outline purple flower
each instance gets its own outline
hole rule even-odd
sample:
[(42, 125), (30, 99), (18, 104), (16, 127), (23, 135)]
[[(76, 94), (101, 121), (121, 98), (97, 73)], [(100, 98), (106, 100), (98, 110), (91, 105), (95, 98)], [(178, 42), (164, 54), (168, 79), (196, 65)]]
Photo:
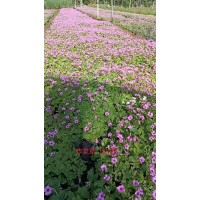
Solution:
[(140, 157), (139, 160), (140, 163), (143, 164), (145, 160), (145, 158), (144, 157)]
[(112, 164), (116, 164), (118, 162), (117, 158), (112, 158), (111, 160)]
[(95, 142), (97, 145), (99, 143), (98, 139), (96, 139)]
[(153, 200), (154, 199), (156, 199), (156, 191), (155, 189), (152, 193)]
[(48, 137), (54, 138), (53, 137), (55, 136), (54, 132), (50, 132), (48, 133)]
[(152, 181), (156, 186), (156, 175), (152, 177)]
[(120, 127), (123, 127), (123, 123), (124, 122), (120, 121), (118, 123)]
[(52, 101), (51, 100), (51, 98), (46, 98), (46, 102)]
[(117, 188), (118, 192), (123, 193), (125, 192), (125, 188), (124, 185), (119, 185)]
[(45, 196), (49, 196), (52, 192), (52, 188), (50, 186), (46, 186), (44, 189), (44, 192)]
[(108, 124), (109, 128), (110, 127), (113, 125), (110, 121)]
[(68, 119), (71, 117), (68, 115), (66, 115), (65, 118)]
[(50, 155), (52, 157), (56, 156), (55, 155), (55, 152), (51, 152)]
[(107, 84), (111, 81), (107, 79), (106, 81), (106, 85)]
[(132, 116), (128, 116), (128, 120), (130, 121), (134, 118)]
[(120, 134), (120, 131), (118, 130), (116, 130), (116, 134)]
[(156, 157), (156, 152), (152, 152), (152, 157)]
[(55, 142), (53, 141), (49, 141), (49, 145), (52, 146), (54, 146)]
[(72, 106), (69, 110), (73, 111), (74, 110), (76, 109), (73, 107)]
[(105, 181), (109, 181), (111, 177), (109, 175), (105, 175), (104, 178)]
[(101, 167), (102, 172), (103, 171), (107, 171), (107, 167), (104, 163)]
[(105, 198), (105, 194), (102, 192), (100, 192), (96, 198), (96, 200), (104, 200)]
[(89, 128), (87, 125), (84, 129), (84, 132), (86, 132), (90, 129)]
[(134, 142), (138, 141), (138, 140), (137, 136), (134, 136), (133, 139)]
[(129, 149), (129, 145), (127, 143), (126, 145), (125, 143), (124, 148), (128, 150)]
[(51, 111), (51, 109), (49, 105), (46, 109), (46, 112), (50, 113)]
[(156, 164), (156, 158), (154, 156), (152, 159), (152, 163), (155, 164)]
[(134, 180), (133, 183), (134, 186), (139, 186), (140, 182), (138, 180)]
[(154, 139), (155, 138), (151, 136), (150, 138), (149, 136), (149, 140), (152, 142)]
[(151, 176), (155, 176), (155, 171), (154, 167), (150, 167), (150, 174)]
[(78, 119), (75, 119), (74, 122), (75, 123), (77, 124), (79, 122)]
[(108, 137), (112, 137), (112, 133), (110, 131), (108, 134)]
[(149, 112), (148, 111), (148, 115), (151, 119), (153, 117), (153, 113)]
[(105, 112), (105, 116), (109, 116), (109, 112)]
[(92, 124), (92, 122), (88, 122), (88, 126), (91, 126)]
[(144, 194), (143, 191), (143, 189), (141, 187), (139, 188), (138, 189), (135, 193), (136, 196), (140, 196)]
[(155, 130), (154, 132), (153, 130), (151, 133), (152, 136), (155, 136), (156, 134)]

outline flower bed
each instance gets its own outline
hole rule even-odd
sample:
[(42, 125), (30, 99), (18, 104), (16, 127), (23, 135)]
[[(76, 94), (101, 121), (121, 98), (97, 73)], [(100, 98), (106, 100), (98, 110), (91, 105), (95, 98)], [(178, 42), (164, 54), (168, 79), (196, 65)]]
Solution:
[[(151, 39), (155, 40), (156, 38), (156, 20), (155, 16), (147, 15), (136, 14), (124, 12), (114, 11), (113, 19), (113, 23), (127, 30), (132, 32), (132, 33), (140, 35), (148, 39)], [(81, 7), (83, 8), (77, 7), (77, 10), (79, 10), (92, 16), (96, 18), (97, 14), (97, 12), (96, 8), (86, 6)], [(102, 9), (100, 9), (99, 14), (100, 19), (111, 21), (111, 11)]]
[[(63, 8), (55, 18), (51, 27), (46, 33), (45, 38), (45, 142), (45, 199), (93, 200), (130, 199), (142, 199), (146, 200), (155, 199), (155, 165), (156, 161), (155, 144), (156, 127), (155, 118), (155, 41), (139, 39), (120, 29), (109, 22), (96, 20), (76, 10)], [(105, 148), (109, 153), (101, 152)]]

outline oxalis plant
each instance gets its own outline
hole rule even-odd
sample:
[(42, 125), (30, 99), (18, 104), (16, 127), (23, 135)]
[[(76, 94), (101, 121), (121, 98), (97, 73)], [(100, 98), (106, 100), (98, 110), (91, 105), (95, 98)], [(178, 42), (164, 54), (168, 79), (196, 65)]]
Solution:
[[(44, 116), (45, 124), (44, 145), (45, 173), (44, 194), (45, 200), (103, 200), (132, 199), (137, 200), (142, 199), (146, 200), (155, 199), (156, 167), (155, 139), (156, 133), (155, 112), (156, 108), (155, 99), (155, 61), (154, 42), (134, 39), (133, 36), (123, 35), (120, 29), (106, 22), (96, 21), (73, 9), (61, 9), (46, 36), (45, 47), (45, 99)], [(104, 34), (104, 30), (116, 29), (116, 36), (108, 33)], [(81, 22), (87, 30), (81, 27), (74, 28), (74, 24)], [(86, 34), (90, 29), (95, 40)], [(93, 46), (91, 42), (101, 46), (101, 50)], [(82, 44), (83, 37), (89, 39)], [(66, 45), (66, 36), (70, 38)], [(124, 36), (129, 42), (125, 43)], [(92, 31), (98, 29), (98, 33)], [(105, 42), (106, 37), (110, 38)]]

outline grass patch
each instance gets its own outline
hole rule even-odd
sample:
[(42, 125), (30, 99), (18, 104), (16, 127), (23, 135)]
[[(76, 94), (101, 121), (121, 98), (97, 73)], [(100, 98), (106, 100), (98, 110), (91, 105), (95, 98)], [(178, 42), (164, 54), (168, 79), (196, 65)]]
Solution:
[[(114, 6), (114, 11), (126, 12), (139, 14), (148, 15), (156, 15), (156, 7), (152, 8), (153, 7), (147, 7), (143, 6), (135, 7), (128, 8), (120, 6)], [(99, 8), (110, 10), (111, 10), (111, 7), (107, 5), (104, 5), (100, 4)], [(96, 7), (96, 4), (89, 4), (89, 6), (94, 7)]]
[(57, 9), (65, 7), (72, 7), (73, 5), (73, 0), (44, 0), (44, 9)]

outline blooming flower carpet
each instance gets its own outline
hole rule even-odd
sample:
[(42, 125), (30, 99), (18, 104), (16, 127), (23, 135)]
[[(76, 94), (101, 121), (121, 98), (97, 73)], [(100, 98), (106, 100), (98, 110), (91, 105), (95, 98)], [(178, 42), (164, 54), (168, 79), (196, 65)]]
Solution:
[(130, 199), (155, 200), (156, 196), (155, 186), (156, 182), (156, 154), (155, 150), (156, 128), (156, 117), (155, 76), (156, 70), (155, 65), (156, 41), (140, 39), (114, 25), (108, 21), (96, 20), (77, 10), (70, 8), (62, 8), (54, 19), (52, 24), (45, 34), (45, 47), (44, 52), (45, 70), (45, 99), (44, 118), (45, 122), (44, 149), (45, 174), (44, 197), (49, 200), (126, 200)]

